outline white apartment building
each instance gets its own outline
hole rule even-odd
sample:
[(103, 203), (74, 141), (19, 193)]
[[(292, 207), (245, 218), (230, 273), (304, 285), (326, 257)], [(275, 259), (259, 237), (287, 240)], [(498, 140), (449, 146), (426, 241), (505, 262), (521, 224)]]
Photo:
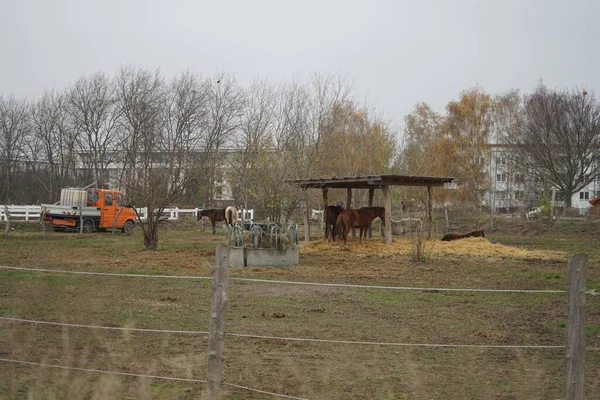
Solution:
[[(491, 190), (484, 195), (485, 206), (490, 206), (493, 212), (503, 212), (514, 211), (515, 209), (526, 210), (536, 205), (544, 194), (551, 198), (551, 191), (555, 190), (555, 207), (564, 207), (565, 203), (564, 198), (558, 190), (535, 180), (535, 178), (509, 161), (507, 146), (492, 144), (486, 161), (487, 169), (491, 184)], [(588, 201), (600, 194), (600, 179), (596, 179), (579, 192), (573, 194), (571, 201), (572, 208), (578, 209), (580, 215), (585, 214), (592, 205)]]

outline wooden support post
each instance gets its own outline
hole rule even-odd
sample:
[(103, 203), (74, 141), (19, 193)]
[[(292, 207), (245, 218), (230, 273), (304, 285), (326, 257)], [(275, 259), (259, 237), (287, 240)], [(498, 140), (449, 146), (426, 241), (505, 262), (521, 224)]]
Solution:
[[(368, 197), (368, 206), (371, 207), (373, 206), (374, 190), (376, 189), (372, 188), (369, 188)], [(368, 232), (368, 237), (371, 238), (372, 238), (372, 229), (371, 225), (369, 225)]]
[(389, 187), (387, 185), (382, 187), (383, 194), (385, 206), (385, 236), (386, 244), (392, 244), (392, 235), (391, 202), (391, 196), (389, 191)]
[(304, 212), (304, 221), (305, 231), (304, 233), (305, 237), (305, 242), (309, 242), (310, 240), (309, 210), (309, 207), (308, 196), (306, 193), (305, 198), (305, 202), (306, 206)]
[(321, 223), (321, 228), (324, 229), (325, 239), (328, 240), (329, 232), (329, 227), (325, 224), (325, 220), (326, 214), (325, 216), (326, 209), (328, 205), (328, 188), (324, 188), (322, 189), (323, 199), (323, 212), (320, 219)]
[(431, 239), (432, 230), (433, 224), (433, 209), (432, 188), (433, 187), (429, 186), (427, 187), (428, 197), (428, 239)]
[[(348, 209), (352, 208), (352, 190), (351, 188), (347, 188), (347, 194), (346, 209)], [(355, 229), (353, 227), (351, 230), (351, 237), (354, 238), (356, 237)]]
[(207, 357), (207, 389), (203, 397), (206, 400), (216, 400), (220, 399), (220, 391), (222, 371), (221, 370), (222, 363), (223, 343), (225, 314), (228, 288), (229, 247), (220, 243), (216, 248), (215, 267), (213, 275), (213, 288)]
[(352, 190), (351, 188), (347, 188), (347, 194), (346, 209), (348, 209), (352, 208)]
[(8, 210), (8, 206), (6, 205), (4, 205), (4, 212), (6, 221), (6, 225), (4, 235), (2, 235), (6, 238), (8, 235), (10, 231), (11, 227), (11, 218), (10, 214)]
[(586, 341), (585, 330), (586, 315), (585, 290), (585, 283), (588, 258), (586, 254), (578, 254), (569, 258), (568, 272), (567, 277), (567, 325), (565, 359), (565, 388), (566, 400), (583, 400), (585, 396)]

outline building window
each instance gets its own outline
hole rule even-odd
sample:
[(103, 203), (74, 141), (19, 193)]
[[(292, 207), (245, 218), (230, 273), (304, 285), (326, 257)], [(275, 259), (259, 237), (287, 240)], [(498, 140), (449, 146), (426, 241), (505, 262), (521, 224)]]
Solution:
[(515, 176), (515, 183), (524, 183), (525, 179), (524, 180), (524, 175), (521, 173), (516, 173)]
[(505, 165), (507, 164), (507, 160), (505, 156), (497, 156), (496, 159), (496, 165)]
[(497, 191), (496, 194), (497, 198), (501, 200), (507, 199), (506, 198), (506, 191)]
[(523, 191), (515, 191), (514, 194), (514, 198), (518, 200), (520, 200), (524, 199), (525, 195), (525, 192)]
[(579, 195), (580, 200), (589, 200), (589, 192), (580, 192)]
[(496, 181), (499, 182), (505, 182), (506, 180), (506, 174), (504, 173), (503, 173), (496, 174)]

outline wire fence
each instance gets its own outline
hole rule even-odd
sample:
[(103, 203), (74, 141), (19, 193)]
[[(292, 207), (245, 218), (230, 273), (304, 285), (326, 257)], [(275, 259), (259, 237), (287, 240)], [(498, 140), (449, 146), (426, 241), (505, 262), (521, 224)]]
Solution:
[[(565, 349), (565, 345), (546, 345), (524, 344), (506, 345), (484, 344), (411, 343), (366, 341), (332, 339), (291, 337), (245, 334), (246, 333), (225, 333), (225, 336), (252, 339), (263, 339), (299, 342), (364, 346), (451, 348), (507, 349)], [(566, 294), (566, 290), (491, 289), (481, 288), (406, 287), (396, 286), (363, 285), (336, 283), (309, 282), (243, 278), (232, 277), (231, 281), (249, 282), (282, 285), (322, 286), (379, 290), (418, 291), (425, 293), (450, 292), (503, 293), (540, 294)], [(27, 319), (6, 315), (0, 317), (0, 321), (63, 327), (146, 333), (209, 335), (207, 331), (117, 327), (94, 324), (70, 323)], [(129, 274), (102, 272), (61, 270), (7, 266), (0, 266), (0, 270), (11, 270), (35, 273), (66, 274), (130, 278), (136, 278), (198, 280), (211, 280), (213, 277), (201, 276)], [(85, 372), (166, 380), (207, 384), (206, 380), (101, 370), (42, 363), (4, 358), (0, 358), (2, 362), (73, 370)], [(222, 385), (283, 398), (299, 399), (303, 398), (256, 389), (223, 381)], [(589, 295), (597, 295), (596, 291), (592, 290), (584, 292)], [(596, 351), (600, 349), (595, 347), (589, 347), (585, 349)]]

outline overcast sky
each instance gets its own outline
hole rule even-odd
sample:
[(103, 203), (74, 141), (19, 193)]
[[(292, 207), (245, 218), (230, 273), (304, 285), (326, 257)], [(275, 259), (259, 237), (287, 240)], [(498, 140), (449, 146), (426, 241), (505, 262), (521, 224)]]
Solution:
[(600, 81), (600, 0), (502, 0), (320, 1), (250, 0), (246, 1), (70, 0), (0, 0), (0, 95), (38, 97), (47, 88), (64, 89), (80, 76), (102, 71), (112, 74), (123, 64), (151, 69), (160, 68), (167, 77), (186, 69), (207, 76), (221, 70), (232, 73), (244, 85), (256, 78), (268, 78), (274, 82), (317, 72), (344, 72), (354, 81), (357, 93), (400, 126), (404, 115), (418, 102), (427, 102), (439, 111), (462, 91), (478, 84), (491, 94), (498, 94), (514, 88), (529, 92), (542, 80), (551, 88), (579, 87), (598, 88)]

